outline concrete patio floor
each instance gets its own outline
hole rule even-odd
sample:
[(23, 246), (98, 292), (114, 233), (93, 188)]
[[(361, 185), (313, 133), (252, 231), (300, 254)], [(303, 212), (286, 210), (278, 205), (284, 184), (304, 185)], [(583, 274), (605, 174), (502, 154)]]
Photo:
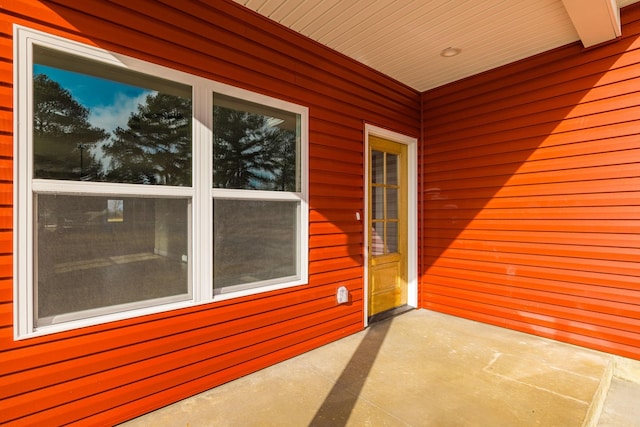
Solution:
[[(426, 310), (414, 310), (399, 316), (376, 323), (364, 331), (125, 423), (126, 427), (157, 426), (278, 426), (492, 426), (566, 426), (640, 426), (640, 385), (613, 378), (614, 394), (606, 400), (613, 374), (616, 357), (595, 351)], [(602, 412), (602, 424), (597, 424)]]

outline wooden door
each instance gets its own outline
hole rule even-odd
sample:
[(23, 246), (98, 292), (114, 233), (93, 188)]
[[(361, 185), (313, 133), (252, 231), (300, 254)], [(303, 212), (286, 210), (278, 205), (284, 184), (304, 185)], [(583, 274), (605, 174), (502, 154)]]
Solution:
[(369, 203), (368, 228), (369, 232), (368, 245), (369, 249), (368, 254), (368, 317), (407, 304), (407, 146), (370, 135), (369, 142), (369, 162), (368, 185)]

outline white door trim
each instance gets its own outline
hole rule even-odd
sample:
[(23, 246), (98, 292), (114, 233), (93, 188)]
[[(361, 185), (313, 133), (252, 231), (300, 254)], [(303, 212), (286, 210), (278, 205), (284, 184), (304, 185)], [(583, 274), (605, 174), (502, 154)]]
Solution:
[(407, 174), (408, 178), (407, 199), (407, 222), (407, 246), (407, 285), (408, 297), (407, 304), (415, 308), (418, 304), (418, 219), (417, 202), (418, 186), (417, 163), (418, 139), (383, 128), (365, 123), (364, 132), (365, 137), (364, 166), (364, 213), (363, 217), (364, 243), (364, 325), (368, 327), (368, 296), (369, 292), (368, 273), (368, 264), (369, 250), (368, 246), (369, 232), (367, 225), (369, 205), (369, 135), (380, 137), (398, 143), (405, 144), (407, 148)]

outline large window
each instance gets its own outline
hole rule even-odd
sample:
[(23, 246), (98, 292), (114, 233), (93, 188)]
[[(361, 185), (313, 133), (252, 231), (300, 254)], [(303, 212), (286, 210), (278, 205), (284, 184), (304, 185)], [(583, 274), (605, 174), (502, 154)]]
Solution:
[(306, 283), (307, 277), (307, 252), (306, 155), (307, 109), (299, 106), (20, 27), (16, 27), (16, 43), (16, 210), (16, 337), (20, 338)]
[(301, 245), (297, 221), (301, 208), (300, 150), (301, 118), (298, 114), (215, 93), (213, 113), (214, 127), (213, 174), (214, 247), (213, 256), (213, 277), (215, 294), (258, 286), (287, 278), (296, 278), (299, 274)]

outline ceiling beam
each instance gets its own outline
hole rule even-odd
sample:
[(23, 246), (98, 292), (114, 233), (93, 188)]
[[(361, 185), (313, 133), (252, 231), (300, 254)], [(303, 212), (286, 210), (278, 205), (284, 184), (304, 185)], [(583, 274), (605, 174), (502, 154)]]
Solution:
[(562, 0), (572, 22), (585, 48), (609, 41), (621, 36), (620, 10), (615, 0)]

